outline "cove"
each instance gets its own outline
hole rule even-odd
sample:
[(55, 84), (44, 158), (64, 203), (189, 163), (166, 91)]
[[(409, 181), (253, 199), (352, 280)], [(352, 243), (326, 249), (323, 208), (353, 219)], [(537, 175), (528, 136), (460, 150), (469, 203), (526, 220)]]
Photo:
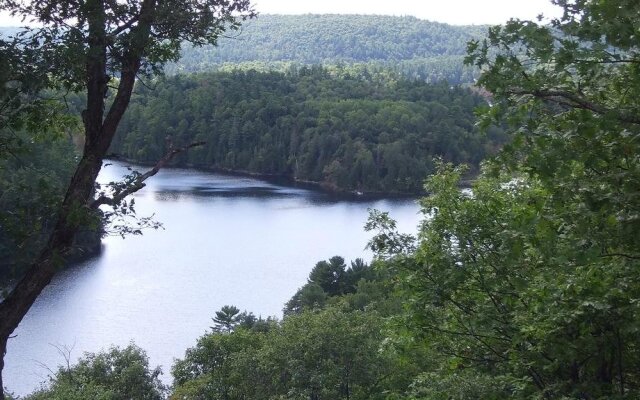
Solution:
[[(415, 199), (380, 199), (337, 196), (320, 190), (282, 185), (254, 178), (212, 173), (187, 169), (165, 169), (149, 180), (146, 188), (134, 195), (136, 212), (141, 217), (152, 216), (164, 225), (164, 230), (146, 230), (142, 236), (109, 236), (103, 239), (103, 249), (100, 255), (61, 271), (44, 291), (24, 319), (9, 342), (4, 371), (5, 386), (19, 396), (31, 393), (54, 370), (66, 361), (58, 349), (69, 349), (72, 362), (87, 351), (92, 352), (108, 349), (111, 345), (125, 346), (132, 341), (147, 351), (152, 366), (161, 365), (165, 374), (163, 379), (170, 384), (170, 366), (212, 326), (211, 316), (224, 305), (228, 304), (264, 317), (273, 316), (281, 317), (283, 305), (305, 281), (316, 262), (340, 254), (347, 262), (359, 257), (369, 261), (372, 254), (364, 248), (372, 235), (363, 229), (370, 207), (388, 212), (397, 221), (400, 232), (415, 233), (420, 217)], [(128, 172), (126, 163), (109, 161), (102, 171), (98, 181), (104, 183), (118, 179)]]

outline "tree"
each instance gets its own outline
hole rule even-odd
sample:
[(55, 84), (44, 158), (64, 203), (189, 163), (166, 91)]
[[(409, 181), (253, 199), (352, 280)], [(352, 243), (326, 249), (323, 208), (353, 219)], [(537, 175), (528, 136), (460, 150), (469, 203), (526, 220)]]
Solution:
[(343, 293), (354, 293), (357, 289), (358, 283), (362, 280), (373, 280), (375, 276), (374, 273), (373, 268), (364, 262), (364, 260), (360, 258), (356, 258), (356, 259), (350, 262), (351, 266), (345, 272), (345, 281), (343, 285)]
[[(468, 60), (485, 70), (478, 83), (491, 92), (493, 106), (483, 111), (482, 122), (508, 123), (514, 138), (495, 161), (488, 163), (472, 188), (472, 195), (459, 191), (462, 170), (441, 164), (440, 172), (428, 180), (429, 197), (421, 202), (427, 218), (422, 226), (416, 251), (409, 254), (399, 251), (386, 265), (399, 275), (410, 312), (407, 322), (429, 350), (441, 358), (440, 366), (424, 376), (431, 379), (416, 383), (429, 399), (461, 392), (445, 385), (459, 385), (460, 376), (470, 383), (464, 390), (469, 397), (554, 398), (637, 398), (640, 394), (640, 350), (637, 345), (640, 286), (637, 270), (640, 265), (640, 197), (640, 118), (640, 46), (634, 35), (638, 28), (640, 4), (634, 1), (557, 1), (565, 13), (549, 25), (517, 20), (491, 29), (487, 41), (470, 43)], [(398, 236), (385, 231), (372, 242), (384, 252), (395, 244), (387, 239)]]
[[(148, 76), (160, 70), (166, 61), (178, 59), (181, 43), (185, 41), (198, 45), (213, 44), (226, 29), (237, 28), (240, 21), (255, 15), (247, 0), (220, 1), (216, 0), (145, 0), (123, 3), (94, 0), (81, 1), (19, 2), (4, 0), (0, 3), (0, 9), (42, 23), (43, 27), (29, 33), (20, 50), (36, 48), (40, 58), (57, 85), (70, 90), (86, 90), (87, 100), (86, 107), (81, 114), (85, 137), (83, 152), (56, 216), (57, 220), (45, 247), (25, 275), (0, 304), (0, 355), (4, 356), (9, 337), (43, 289), (49, 283), (72, 244), (74, 235), (91, 214), (90, 210), (104, 204), (117, 206), (127, 195), (144, 186), (144, 180), (154, 174), (171, 157), (166, 157), (149, 173), (140, 175), (113, 197), (101, 196), (97, 201), (93, 200), (94, 184), (119, 123), (127, 107), (138, 75)], [(3, 356), (0, 360), (0, 372), (4, 365)], [(167, 154), (175, 154), (176, 150), (169, 148)]]
[(407, 363), (403, 364), (392, 351), (385, 349), (383, 342), (385, 338), (383, 318), (375, 312), (343, 312), (334, 307), (314, 312), (305, 312), (285, 318), (278, 330), (271, 331), (260, 352), (258, 364), (271, 381), (269, 386), (271, 398), (275, 398), (279, 395), (291, 398), (320, 399), (373, 399), (394, 397), (392, 393), (403, 386), (397, 382), (406, 378), (411, 367)]
[[(61, 105), (42, 92), (50, 81), (43, 65), (39, 65), (37, 54), (29, 49), (22, 51), (24, 39), (3, 37), (0, 41), (0, 57), (3, 61), (0, 70), (0, 189), (2, 193), (0, 200), (0, 286), (7, 288), (13, 280), (22, 275), (40, 249), (50, 230), (49, 225), (53, 223), (52, 216), (60, 202), (67, 182), (73, 170), (75, 153), (71, 139), (79, 127), (78, 119), (67, 114)], [(95, 239), (99, 240), (99, 233), (96, 232)], [(24, 68), (23, 64), (29, 64), (30, 68)]]
[(150, 369), (148, 363), (148, 358), (143, 350), (132, 344), (123, 349), (115, 347), (105, 352), (95, 353), (86, 353), (74, 367), (61, 367), (51, 379), (49, 386), (45, 389), (40, 390), (25, 398), (29, 400), (68, 400), (97, 399), (124, 400), (133, 398), (143, 400), (162, 400), (166, 392), (166, 388), (159, 379), (161, 372), (160, 368)]
[[(558, 206), (553, 199), (554, 191), (539, 179), (521, 177), (515, 181), (512, 174), (504, 173), (495, 178), (486, 173), (473, 184), (473, 197), (459, 191), (461, 171), (445, 167), (429, 181), (430, 196), (423, 201), (424, 212), (433, 215), (424, 225), (418, 250), (410, 259), (403, 258), (389, 262), (400, 272), (403, 293), (410, 310), (407, 324), (432, 352), (442, 358), (440, 370), (430, 371), (432, 379), (440, 379), (440, 384), (465, 376), (478, 397), (485, 397), (486, 390), (498, 391), (497, 397), (533, 398), (635, 398), (638, 394), (640, 379), (637, 372), (640, 354), (634, 343), (638, 328), (638, 306), (635, 300), (640, 294), (640, 283), (637, 278), (637, 261), (603, 256), (607, 246), (595, 236), (574, 233), (564, 219), (565, 214), (585, 210), (579, 202)], [(440, 390), (449, 393), (446, 388), (422, 385), (425, 393)], [(605, 228), (612, 235), (618, 227), (611, 225)], [(494, 387), (485, 386), (491, 380)]]
[(212, 319), (216, 326), (211, 327), (213, 331), (218, 332), (225, 332), (230, 333), (235, 327), (239, 323), (240, 311), (237, 307), (233, 306), (226, 305), (221, 308), (221, 310), (215, 312), (216, 316)]
[[(468, 162), (475, 173), (479, 168), (479, 163), (491, 149), (500, 147), (504, 137), (497, 128), (492, 135), (483, 136), (475, 126), (474, 107), (487, 102), (469, 89), (452, 89), (447, 85), (435, 85), (398, 77), (391, 78), (378, 72), (373, 80), (354, 79), (334, 74), (330, 68), (316, 67), (312, 76), (302, 76), (295, 73), (259, 72), (245, 70), (246, 66), (234, 71), (171, 77), (158, 83), (153, 91), (138, 87), (110, 150), (132, 160), (147, 162), (161, 156), (167, 132), (175, 132), (176, 139), (183, 135), (184, 140), (207, 140), (207, 146), (177, 157), (176, 165), (232, 169), (287, 176), (297, 179), (323, 182), (337, 190), (387, 192), (422, 192), (422, 182), (428, 172), (434, 172), (433, 159), (439, 155), (452, 162)], [(218, 126), (214, 131), (208, 129), (212, 121)]]
[(266, 399), (282, 398), (311, 399), (375, 399), (392, 397), (405, 388), (408, 380), (415, 371), (412, 360), (404, 360), (384, 346), (384, 332), (385, 320), (375, 312), (344, 312), (332, 307), (328, 309), (291, 315), (279, 323), (273, 322), (269, 331), (249, 330), (238, 330), (230, 334), (211, 333), (199, 338), (195, 346), (187, 350), (183, 360), (178, 360), (172, 369), (175, 385), (171, 398), (180, 399)]
[[(308, 282), (297, 291), (285, 305), (283, 312), (285, 316), (300, 314), (305, 311), (324, 309), (328, 304), (332, 304), (332, 300), (348, 294), (357, 293), (360, 282), (377, 280), (378, 277), (371, 266), (367, 265), (360, 257), (351, 262), (351, 266), (347, 270), (344, 259), (339, 256), (335, 256), (326, 261), (319, 261), (309, 274)], [(363, 293), (354, 303), (366, 304), (370, 297)]]
[[(567, 201), (580, 201), (588, 211), (617, 219), (622, 229), (608, 240), (608, 246), (629, 245), (627, 249), (617, 249), (628, 256), (637, 256), (640, 239), (623, 231), (637, 228), (640, 223), (634, 216), (636, 212), (635, 194), (640, 186), (640, 174), (637, 156), (640, 121), (640, 104), (637, 100), (640, 93), (640, 45), (635, 37), (640, 6), (636, 1), (578, 1), (557, 1), (564, 9), (564, 15), (547, 26), (525, 21), (512, 21), (505, 26), (491, 28), (487, 41), (470, 43), (468, 61), (485, 70), (478, 83), (493, 93), (493, 106), (484, 112), (483, 123), (499, 120), (509, 122), (515, 129), (513, 144), (502, 154), (501, 161), (505, 165), (524, 169), (527, 174), (537, 176), (549, 185), (555, 185), (554, 198), (560, 204)], [(596, 231), (599, 227), (585, 220), (586, 224), (578, 228), (602, 238)]]
[(327, 261), (321, 261), (317, 263), (309, 274), (308, 281), (311, 284), (315, 284), (319, 286), (330, 296), (335, 296), (343, 293), (344, 277), (346, 266), (344, 259), (339, 256), (333, 256)]
[[(248, 387), (256, 391), (265, 391), (264, 386), (254, 376), (256, 366), (255, 362), (251, 362), (244, 368), (237, 368), (236, 363), (239, 357), (247, 352), (256, 352), (262, 347), (265, 337), (265, 332), (241, 329), (229, 334), (225, 334), (218, 332), (208, 333), (198, 339), (194, 347), (187, 349), (184, 359), (176, 361), (172, 368), (172, 374), (174, 378), (174, 390), (170, 398), (175, 399), (225, 399), (248, 398), (244, 396), (238, 396), (238, 391)], [(276, 322), (270, 322), (276, 327)]]
[(326, 304), (327, 300), (329, 296), (320, 285), (314, 282), (311, 282), (306, 284), (298, 290), (286, 304), (283, 310), (283, 314), (286, 316), (300, 313), (306, 310), (310, 310), (323, 308)]

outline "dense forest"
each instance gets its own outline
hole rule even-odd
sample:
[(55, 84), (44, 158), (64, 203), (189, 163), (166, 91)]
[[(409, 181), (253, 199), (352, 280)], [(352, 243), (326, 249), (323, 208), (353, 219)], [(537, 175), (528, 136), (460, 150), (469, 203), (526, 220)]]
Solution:
[[(470, 92), (444, 84), (433, 86), (410, 80), (380, 80), (330, 74), (326, 68), (304, 68), (287, 73), (242, 71), (172, 77), (152, 90), (139, 85), (112, 151), (149, 161), (175, 142), (210, 139), (210, 146), (178, 157), (178, 163), (219, 162), (218, 167), (254, 168), (356, 189), (368, 187), (363, 170), (399, 190), (415, 190), (414, 172), (388, 174), (399, 165), (426, 175), (426, 196), (419, 201), (423, 217), (417, 236), (399, 232), (393, 219), (385, 212), (372, 211), (365, 229), (371, 232), (372, 263), (354, 259), (349, 265), (339, 256), (317, 263), (284, 307), (283, 319), (261, 318), (230, 305), (211, 312), (211, 328), (172, 366), (173, 387), (164, 386), (142, 350), (134, 345), (86, 356), (75, 365), (61, 367), (46, 386), (26, 399), (307, 399), (312, 400), (345, 399), (505, 399), (627, 400), (640, 398), (640, 117), (640, 48), (637, 38), (640, 4), (637, 0), (559, 1), (565, 13), (548, 25), (516, 20), (491, 28), (487, 39), (469, 43), (467, 62), (482, 71), (478, 85), (492, 94), (492, 106), (481, 108), (475, 121), (467, 111), (484, 101)], [(492, 148), (495, 143), (476, 140), (475, 123), (492, 137), (500, 138), (491, 126), (504, 126), (511, 140), (481, 166), (469, 191), (459, 188), (469, 168), (457, 164)], [(33, 133), (28, 124), (13, 124), (28, 118), (32, 124), (55, 123), (40, 117), (42, 102), (25, 113), (22, 102), (14, 115), (0, 114), (12, 123), (0, 127), (1, 146), (18, 151), (23, 143), (14, 130)], [(460, 132), (462, 140), (442, 147), (443, 160), (416, 161), (415, 148), (432, 149), (456, 138), (448, 132)], [(34, 133), (25, 141), (56, 148)], [(120, 185), (122, 191), (143, 183), (135, 179)], [(53, 159), (34, 155), (34, 168)], [(16, 85), (0, 85), (1, 96), (15, 89)], [(15, 155), (3, 150), (4, 159), (14, 163)], [(26, 196), (34, 190), (22, 180)], [(310, 160), (327, 161), (317, 169)]]
[(466, 44), (469, 40), (479, 38), (486, 34), (486, 26), (455, 26), (407, 17), (360, 15), (270, 15), (263, 15), (243, 25), (240, 31), (219, 39), (217, 46), (187, 47), (182, 51), (181, 59), (176, 63), (168, 64), (166, 69), (169, 74), (209, 71), (222, 65), (255, 62), (272, 67), (291, 63), (305, 65), (321, 64), (325, 65), (365, 63), (374, 68), (390, 68), (409, 77), (434, 82), (445, 80), (455, 84), (472, 82), (477, 73), (473, 68), (463, 66), (462, 61), (466, 52)]
[(504, 141), (502, 131), (493, 128), (483, 135), (475, 126), (474, 109), (487, 103), (484, 99), (471, 91), (443, 83), (436, 85), (400, 78), (392, 73), (376, 74), (364, 69), (346, 67), (332, 71), (321, 67), (303, 67), (286, 73), (243, 71), (169, 77), (151, 89), (140, 84), (111, 148), (114, 153), (135, 161), (150, 162), (159, 159), (167, 150), (168, 143), (180, 145), (196, 141), (207, 141), (206, 145), (176, 158), (176, 165), (212, 168), (284, 176), (298, 180), (318, 182), (333, 189), (378, 192), (421, 192), (424, 177), (434, 171), (434, 159), (439, 158), (456, 163), (468, 163), (477, 172), (480, 161), (497, 150)]
[(307, 64), (385, 60), (396, 61), (435, 56), (465, 56), (468, 40), (480, 38), (486, 34), (486, 26), (456, 26), (408, 17), (377, 16), (371, 15), (309, 15), (260, 15), (255, 19), (244, 24), (239, 31), (219, 39), (217, 46), (213, 46), (184, 50), (179, 64), (184, 72), (194, 72), (201, 65), (249, 61), (295, 61)]

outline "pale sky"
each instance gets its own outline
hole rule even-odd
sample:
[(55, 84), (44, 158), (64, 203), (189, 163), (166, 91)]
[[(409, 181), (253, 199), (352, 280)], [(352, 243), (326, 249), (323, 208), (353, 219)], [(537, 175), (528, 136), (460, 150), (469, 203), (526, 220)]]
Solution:
[[(408, 15), (428, 20), (458, 25), (465, 24), (501, 24), (513, 16), (522, 19), (535, 19), (538, 14), (542, 13), (546, 16), (560, 16), (559, 8), (551, 4), (549, 0), (394, 0), (390, 1), (366, 0), (254, 0), (253, 4), (260, 13), (273, 14), (294, 14), (317, 13), (350, 14)], [(11, 18), (5, 13), (0, 13), (0, 26), (21, 25), (20, 20)]]
[(559, 8), (551, 4), (550, 0), (394, 0), (390, 1), (370, 0), (318, 0), (314, 1), (302, 0), (253, 0), (258, 12), (276, 14), (332, 13), (341, 14), (372, 14), (404, 16), (408, 15), (428, 20), (458, 25), (467, 24), (499, 24), (505, 22), (512, 17), (523, 19), (535, 19), (540, 12), (547, 16), (560, 16)]

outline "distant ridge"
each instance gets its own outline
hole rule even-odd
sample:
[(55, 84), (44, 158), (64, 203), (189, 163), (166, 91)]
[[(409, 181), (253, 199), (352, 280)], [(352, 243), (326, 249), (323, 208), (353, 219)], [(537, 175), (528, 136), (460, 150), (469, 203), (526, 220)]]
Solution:
[[(455, 84), (471, 82), (475, 75), (473, 70), (462, 66), (468, 40), (482, 38), (487, 32), (487, 25), (458, 26), (424, 20), (411, 16), (320, 14), (288, 15), (264, 14), (253, 20), (245, 22), (239, 31), (229, 31), (226, 36), (220, 39), (217, 47), (209, 46), (194, 48), (190, 46), (183, 49), (181, 60), (166, 66), (167, 74), (202, 72), (224, 69), (255, 69), (284, 71), (292, 64), (312, 65), (363, 64), (375, 69), (390, 69), (411, 78), (434, 82), (445, 80)], [(0, 34), (15, 33), (17, 28), (0, 28)]]
[(182, 59), (177, 63), (168, 66), (167, 73), (208, 71), (225, 64), (251, 63), (274, 64), (290, 63), (330, 65), (340, 63), (352, 64), (367, 63), (393, 68), (406, 75), (423, 80), (437, 81), (445, 79), (455, 83), (469, 82), (473, 74), (462, 69), (462, 60), (466, 52), (466, 45), (469, 40), (484, 37), (488, 26), (457, 26), (423, 20), (410, 16), (349, 15), (327, 14), (281, 15), (266, 14), (244, 24), (239, 31), (229, 32), (229, 37), (221, 38), (217, 47), (184, 48)]

